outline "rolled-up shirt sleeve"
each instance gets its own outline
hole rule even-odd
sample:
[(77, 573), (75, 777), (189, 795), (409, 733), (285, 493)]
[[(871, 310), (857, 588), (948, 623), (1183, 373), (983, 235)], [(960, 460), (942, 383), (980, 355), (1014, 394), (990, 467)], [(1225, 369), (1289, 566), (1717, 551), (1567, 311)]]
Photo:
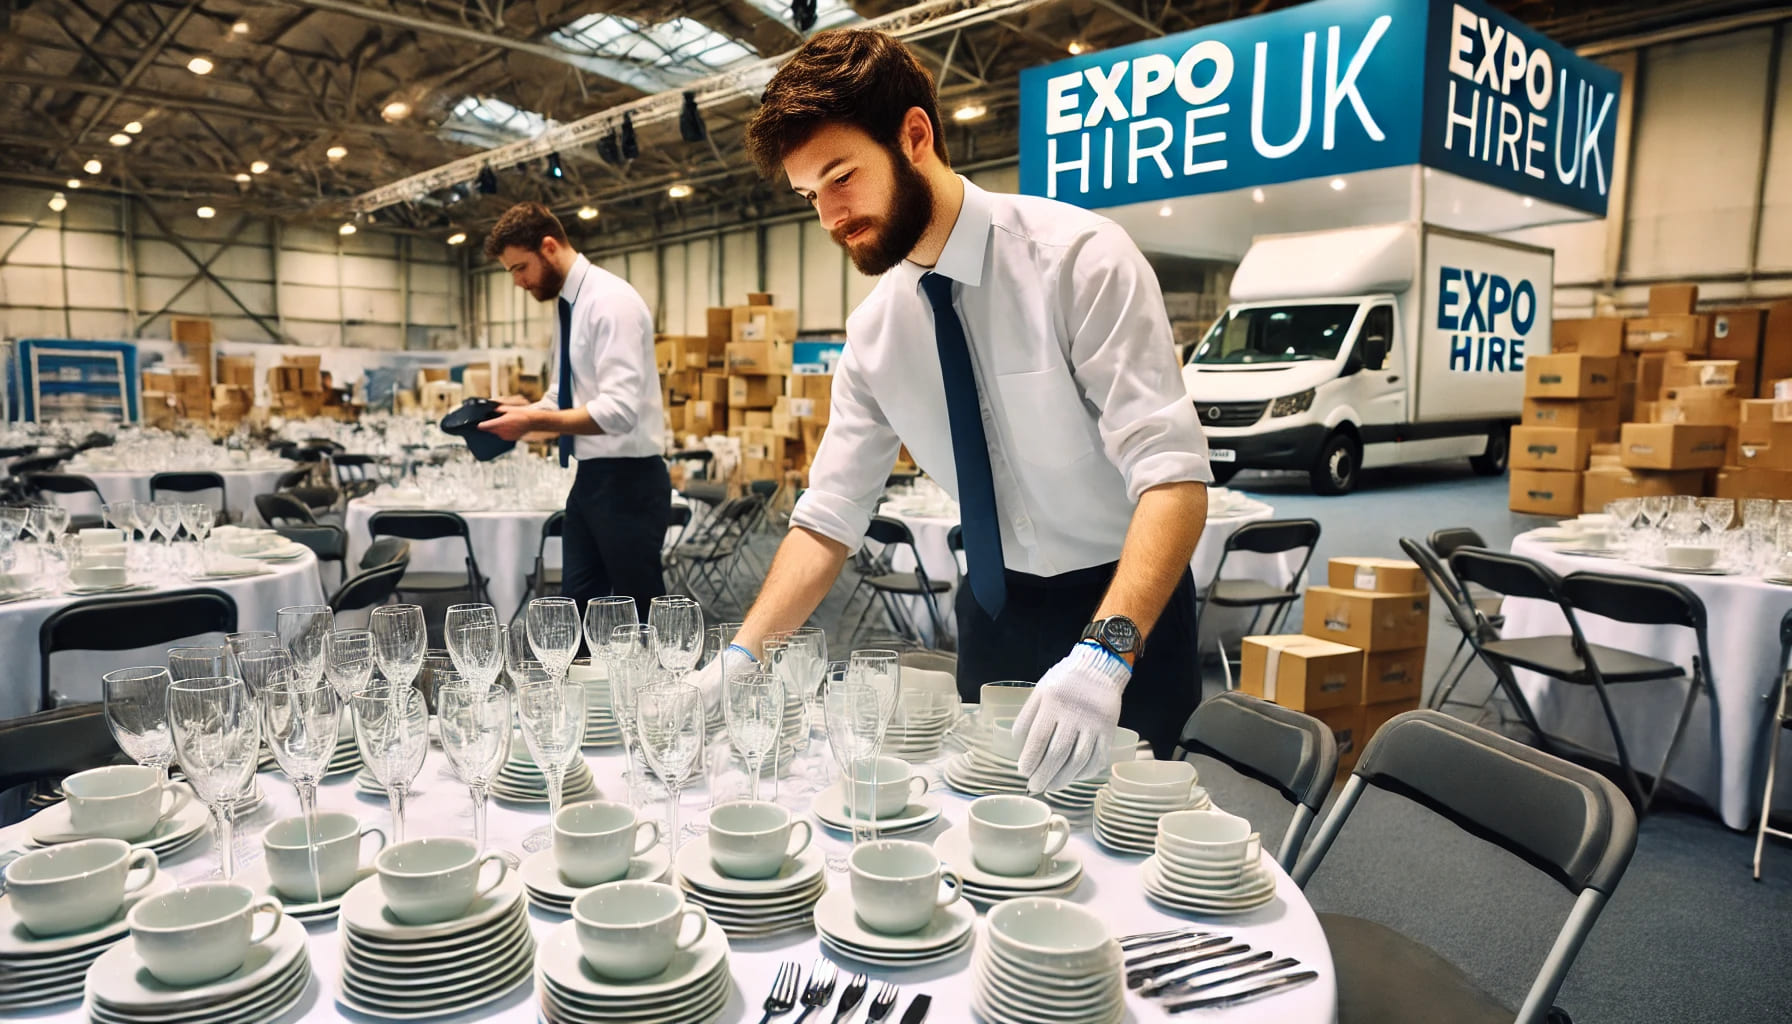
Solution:
[(810, 468), (808, 488), (795, 505), (790, 524), (808, 529), (855, 550), (863, 538), (900, 449), (900, 440), (888, 423), (854, 365), (850, 345), (835, 371), (830, 406), (830, 419)]
[(651, 366), (653, 347), (653, 325), (648, 309), (637, 298), (633, 308), (615, 309), (613, 303), (592, 304), (584, 330), (591, 332), (597, 394), (583, 406), (592, 420), (603, 433), (613, 435), (628, 434), (636, 428), (647, 387), (658, 388), (657, 370)]
[(1164, 301), (1154, 272), (1130, 238), (1116, 224), (1102, 224), (1079, 240), (1063, 264), (1057, 290), (1070, 341), (1069, 355), (1076, 381), (1099, 414), (1098, 427), (1106, 454), (1124, 475), (1129, 499), (1136, 502), (1145, 490), (1167, 483), (1185, 481), (1208, 483), (1213, 479), (1205, 436), (1180, 374)]

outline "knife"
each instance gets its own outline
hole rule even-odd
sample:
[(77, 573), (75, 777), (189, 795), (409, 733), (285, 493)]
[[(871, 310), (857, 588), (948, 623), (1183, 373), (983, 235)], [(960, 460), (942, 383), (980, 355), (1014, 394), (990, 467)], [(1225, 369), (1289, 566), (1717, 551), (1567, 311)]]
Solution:
[(1125, 951), (1154, 943), (1207, 934), (1197, 926), (1184, 926), (1155, 932), (1132, 934), (1121, 938), (1117, 941)]
[(1166, 1005), (1166, 1012), (1173, 1014), (1189, 1010), (1236, 1006), (1277, 992), (1297, 987), (1318, 978), (1316, 971), (1306, 971), (1275, 979), (1257, 987), (1237, 994), (1211, 997)]
[(1226, 946), (1198, 953), (1172, 961), (1128, 971), (1126, 977), (1127, 988), (1139, 988), (1142, 984), (1147, 992), (1167, 986), (1172, 980), (1189, 976), (1197, 969), (1194, 965), (1221, 958), (1235, 957), (1253, 949), (1249, 944), (1233, 943)]
[[(1274, 955), (1270, 950), (1262, 950), (1243, 957), (1201, 968), (1198, 964), (1186, 966), (1165, 974), (1145, 984), (1140, 991), (1142, 995), (1155, 997), (1160, 996), (1167, 990), (1181, 987), (1186, 982), (1194, 978), (1234, 969), (1246, 965), (1266, 961)], [(1238, 950), (1215, 952), (1208, 959), (1220, 956), (1234, 957), (1250, 948), (1246, 946)]]
[(1233, 984), (1254, 976), (1271, 973), (1288, 968), (1300, 966), (1299, 961), (1292, 957), (1276, 960), (1230, 976), (1196, 984), (1189, 984), (1187, 979), (1174, 986), (1178, 995), (1189, 995)]
[(1229, 937), (1215, 935), (1202, 938), (1185, 940), (1176, 943), (1154, 948), (1124, 959), (1124, 964), (1129, 972), (1161, 965), (1164, 961), (1176, 959), (1186, 954), (1213, 947), (1226, 944), (1232, 941)]
[(928, 994), (918, 994), (911, 1002), (900, 1019), (900, 1024), (920, 1024), (926, 1017), (930, 1008), (931, 998)]

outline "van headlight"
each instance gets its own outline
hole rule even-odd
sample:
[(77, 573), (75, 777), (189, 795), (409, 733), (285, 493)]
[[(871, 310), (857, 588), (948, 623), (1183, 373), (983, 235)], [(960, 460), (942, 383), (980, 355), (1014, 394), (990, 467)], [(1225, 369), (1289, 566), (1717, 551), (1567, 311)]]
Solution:
[(1277, 398), (1270, 405), (1269, 413), (1270, 417), (1280, 417), (1303, 413), (1309, 410), (1315, 397), (1315, 389), (1310, 388), (1296, 394)]

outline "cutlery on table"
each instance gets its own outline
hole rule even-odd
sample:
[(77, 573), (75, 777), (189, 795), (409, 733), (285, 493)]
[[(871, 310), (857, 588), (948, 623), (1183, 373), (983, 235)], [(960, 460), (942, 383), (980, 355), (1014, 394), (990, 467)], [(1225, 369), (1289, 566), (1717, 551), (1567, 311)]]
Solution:
[(919, 994), (911, 1002), (900, 1019), (900, 1024), (922, 1024), (928, 1013), (932, 998), (926, 994)]
[(1274, 993), (1298, 987), (1317, 978), (1318, 974), (1314, 971), (1306, 971), (1287, 975), (1241, 993), (1210, 997), (1166, 1005), (1166, 1012), (1174, 1014), (1189, 1010), (1236, 1006)]
[(824, 958), (817, 958), (812, 970), (809, 982), (801, 995), (801, 1004), (804, 1008), (794, 1024), (800, 1024), (815, 1010), (824, 1006), (831, 1001), (837, 976), (837, 968), (832, 962)]
[(800, 963), (786, 961), (780, 965), (774, 980), (774, 985), (763, 1006), (765, 1015), (759, 1024), (767, 1024), (777, 1016), (789, 1011), (795, 1007), (800, 969)]
[[(1247, 978), (1276, 972), (1287, 968), (1300, 966), (1299, 960), (1291, 957), (1271, 961), (1230, 976), (1194, 984), (1190, 983), (1191, 979), (1184, 979), (1173, 986), (1177, 995), (1189, 995), (1222, 987), (1242, 981)], [(1227, 967), (1235, 967), (1252, 961), (1244, 961)]]
[(1138, 947), (1155, 943), (1208, 934), (1200, 925), (1189, 925), (1154, 932), (1138, 933), (1121, 937), (1117, 940), (1123, 950), (1129, 951)]
[[(1177, 981), (1213, 969), (1200, 967), (1203, 963), (1224, 958), (1234, 958), (1252, 950), (1250, 944), (1234, 943), (1223, 947), (1192, 954), (1175, 961), (1128, 971), (1126, 981), (1129, 988), (1142, 988), (1144, 995), (1166, 987)], [(1266, 958), (1272, 955), (1269, 951), (1263, 951), (1255, 959)], [(1221, 964), (1217, 969), (1224, 969), (1232, 964)]]
[(1124, 963), (1129, 972), (1149, 966), (1155, 966), (1166, 960), (1179, 958), (1185, 954), (1233, 942), (1230, 936), (1210, 935), (1205, 937), (1189, 939), (1158, 947), (1125, 958)]
[(868, 977), (862, 973), (856, 973), (851, 979), (842, 993), (832, 1024), (840, 1024), (847, 1019), (860, 1003), (868, 985)]
[(866, 1018), (867, 1024), (875, 1024), (885, 1019), (893, 1008), (898, 998), (900, 989), (896, 986), (887, 982), (880, 982), (869, 1005)]

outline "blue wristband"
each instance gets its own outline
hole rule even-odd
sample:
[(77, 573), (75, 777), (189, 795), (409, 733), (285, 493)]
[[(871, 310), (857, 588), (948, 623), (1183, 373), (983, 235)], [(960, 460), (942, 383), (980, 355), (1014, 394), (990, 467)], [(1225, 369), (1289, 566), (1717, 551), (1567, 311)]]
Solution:
[(737, 643), (731, 643), (728, 650), (732, 652), (737, 652), (747, 657), (755, 665), (759, 664), (758, 659), (747, 649), (743, 646)]
[(1082, 640), (1079, 645), (1101, 652), (1118, 664), (1120, 668), (1130, 676), (1132, 668), (1123, 658), (1096, 640)]

